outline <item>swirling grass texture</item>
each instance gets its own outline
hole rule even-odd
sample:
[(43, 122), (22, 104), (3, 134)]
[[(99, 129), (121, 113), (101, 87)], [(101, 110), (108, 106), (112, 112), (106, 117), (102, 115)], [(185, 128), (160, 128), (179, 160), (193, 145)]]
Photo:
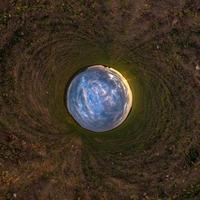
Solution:
[[(53, 199), (68, 200), (138, 200), (183, 199), (200, 200), (200, 192), (200, 72), (200, 0), (184, 0), (180, 1), (168, 0), (158, 1), (148, 0), (115, 0), (111, 1), (89, 0), (43, 0), (39, 1), (33, 0), (0, 0), (0, 7), (0, 118), (0, 199), (41, 200)], [(102, 65), (111, 67), (119, 71), (127, 80), (133, 92), (133, 107), (125, 123), (113, 130), (98, 134), (86, 130), (77, 125), (66, 109), (65, 94), (68, 84), (75, 73), (87, 66)]]

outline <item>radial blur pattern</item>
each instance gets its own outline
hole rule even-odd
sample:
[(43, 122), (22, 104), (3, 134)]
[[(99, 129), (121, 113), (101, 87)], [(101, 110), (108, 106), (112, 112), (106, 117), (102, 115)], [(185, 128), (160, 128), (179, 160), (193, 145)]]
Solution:
[(69, 87), (67, 94), (67, 106), (69, 111), (76, 121), (83, 127), (92, 131), (97, 132), (101, 132), (110, 130), (120, 125), (126, 118), (131, 108), (132, 104), (132, 93), (128, 84), (126, 80), (120, 73), (115, 70), (111, 68), (105, 67), (101, 65), (96, 65), (88, 68), (83, 72), (77, 75), (72, 81)]
[[(200, 200), (200, 0), (106, 0), (0, 0), (0, 200), (141, 200)], [(121, 77), (116, 71), (120, 72), (127, 81), (132, 91), (132, 108), (128, 92), (127, 85), (120, 81)], [(97, 64), (108, 67), (93, 68), (89, 67)], [(72, 98), (67, 101), (67, 91)], [(108, 76), (115, 76), (114, 80)], [(67, 102), (70, 106), (67, 110)]]

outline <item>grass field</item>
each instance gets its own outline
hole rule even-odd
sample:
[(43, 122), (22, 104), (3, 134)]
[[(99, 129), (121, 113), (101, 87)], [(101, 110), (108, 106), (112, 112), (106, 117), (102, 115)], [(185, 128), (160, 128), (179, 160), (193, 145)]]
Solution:
[[(131, 200), (200, 200), (200, 4), (199, 0), (162, 0), (158, 1), (148, 0), (108, 0), (104, 1), (96, 0), (39, 0), (0, 0), (0, 7), (0, 183), (0, 199), (5, 200), (17, 199), (22, 200)], [(133, 107), (128, 119), (118, 128), (108, 132), (95, 134), (78, 126), (67, 111), (65, 103), (65, 93), (67, 86), (73, 75), (84, 67), (99, 64), (115, 68), (127, 79), (133, 92)]]

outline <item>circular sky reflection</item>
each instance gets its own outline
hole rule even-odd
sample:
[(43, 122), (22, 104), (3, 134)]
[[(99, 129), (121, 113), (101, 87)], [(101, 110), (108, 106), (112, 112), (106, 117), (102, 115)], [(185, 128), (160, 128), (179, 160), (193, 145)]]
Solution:
[(102, 132), (111, 130), (115, 128), (121, 124), (127, 117), (129, 113), (132, 106), (132, 93), (128, 83), (124, 77), (117, 71), (112, 68), (101, 66), (103, 65), (96, 65), (87, 68), (86, 70), (78, 74), (71, 82), (69, 87), (67, 91), (67, 107), (69, 112), (80, 126), (91, 131), (96, 132)]

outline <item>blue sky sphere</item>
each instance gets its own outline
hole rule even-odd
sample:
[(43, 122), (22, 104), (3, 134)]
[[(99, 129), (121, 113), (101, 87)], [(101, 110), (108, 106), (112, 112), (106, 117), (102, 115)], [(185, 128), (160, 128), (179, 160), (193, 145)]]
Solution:
[(68, 111), (79, 125), (84, 128), (94, 132), (103, 132), (111, 130), (119, 126), (127, 117), (129, 113), (132, 106), (132, 93), (128, 83), (126, 79), (117, 71), (112, 68), (107, 67), (100, 65), (96, 65), (89, 67), (84, 71), (75, 76), (71, 82), (67, 91), (67, 96), (66, 100), (67, 106)]

